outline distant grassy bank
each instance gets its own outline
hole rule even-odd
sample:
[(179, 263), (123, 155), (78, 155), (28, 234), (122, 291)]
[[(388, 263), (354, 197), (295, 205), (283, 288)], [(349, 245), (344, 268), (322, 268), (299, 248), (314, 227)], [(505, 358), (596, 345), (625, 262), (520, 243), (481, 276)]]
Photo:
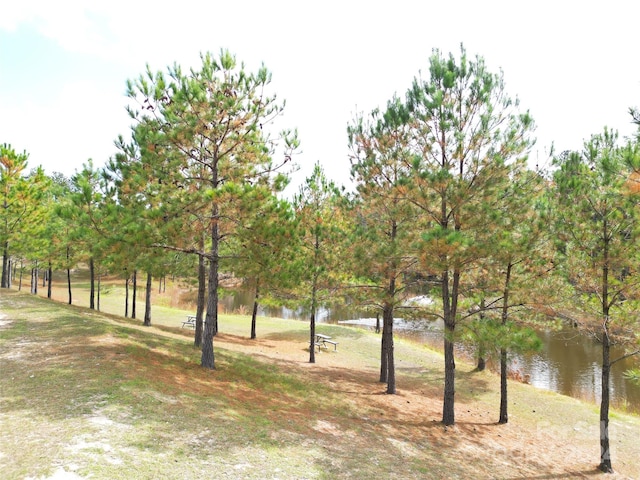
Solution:
[(636, 437), (640, 429), (640, 418), (615, 412), (611, 428), (615, 476), (598, 475), (598, 416), (594, 406), (517, 383), (510, 384), (510, 424), (497, 426), (498, 384), (496, 375), (472, 372), (472, 365), (457, 365), (457, 426), (447, 429), (440, 424), (442, 360), (439, 354), (407, 341), (396, 341), (399, 395), (385, 395), (378, 381), (379, 335), (335, 325), (322, 325), (323, 331), (339, 339), (338, 352), (321, 352), (315, 365), (307, 364), (307, 322), (259, 318), (258, 341), (248, 341), (249, 317), (230, 314), (221, 315), (221, 334), (215, 341), (217, 370), (210, 371), (199, 368), (199, 351), (192, 347), (192, 330), (180, 329), (180, 321), (189, 310), (168, 305), (154, 307), (153, 328), (143, 328), (139, 321), (65, 305), (14, 291), (0, 291), (0, 477), (4, 479), (45, 478), (143, 479), (230, 478), (262, 479), (387, 478), (640, 478)]

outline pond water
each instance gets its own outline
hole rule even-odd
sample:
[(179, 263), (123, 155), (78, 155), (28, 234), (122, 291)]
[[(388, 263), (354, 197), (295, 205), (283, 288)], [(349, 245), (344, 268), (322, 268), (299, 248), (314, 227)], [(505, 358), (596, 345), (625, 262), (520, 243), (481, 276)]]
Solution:
[[(541, 351), (534, 353), (510, 356), (510, 368), (518, 372), (534, 386), (595, 403), (600, 402), (602, 346), (591, 337), (580, 333), (574, 329), (569, 328), (558, 331), (539, 331), (538, 334), (544, 344)], [(640, 366), (640, 360), (637, 356), (619, 362), (614, 365), (611, 372), (611, 404), (618, 408), (640, 414), (640, 386), (623, 377), (626, 369)], [(398, 319), (394, 325), (394, 333), (424, 343), (435, 349), (442, 350), (442, 327), (436, 323), (417, 322), (404, 322)], [(374, 329), (376, 319), (366, 318), (350, 308), (341, 307), (329, 309), (319, 309), (316, 320), (320, 323), (338, 323), (359, 328)], [(253, 305), (252, 294), (237, 290), (231, 295), (223, 296), (221, 303), (227, 311), (242, 311), (249, 314)], [(294, 311), (284, 308), (266, 308), (260, 307), (259, 315), (293, 319), (308, 320), (309, 316), (301, 311)], [(473, 362), (473, 349), (464, 345), (459, 345), (457, 354)], [(613, 347), (611, 359), (615, 359), (625, 354), (622, 349)], [(487, 367), (496, 370), (496, 366), (489, 358)]]

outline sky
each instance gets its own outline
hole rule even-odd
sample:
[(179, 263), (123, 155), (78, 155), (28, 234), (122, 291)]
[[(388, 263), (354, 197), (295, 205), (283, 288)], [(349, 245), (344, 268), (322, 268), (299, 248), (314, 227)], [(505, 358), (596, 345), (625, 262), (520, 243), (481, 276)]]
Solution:
[(90, 159), (98, 167), (116, 153), (114, 142), (118, 135), (128, 136), (131, 122), (126, 112), (125, 82), (144, 73), (147, 63), (156, 72), (176, 63), (186, 68), (198, 65), (200, 52), (229, 50), (253, 72), (263, 64), (273, 73), (272, 89), (287, 105), (277, 127), (298, 129), (302, 151), (295, 157), (300, 166), (291, 183), (301, 183), (317, 161), (337, 184), (348, 184), (350, 167), (346, 129), (357, 113), (384, 106), (395, 93), (402, 97), (415, 77), (428, 70), (428, 60), (434, 48), (458, 56), (462, 43), (470, 56), (481, 55), (493, 73), (503, 70), (507, 94), (519, 98), (522, 109), (529, 110), (536, 123), (537, 144), (530, 156), (531, 164), (547, 165), (551, 143), (557, 152), (581, 148), (584, 141), (607, 126), (626, 136), (635, 132), (628, 109), (640, 105), (640, 59), (637, 34), (640, 5), (636, 0), (582, 1), (453, 0), (393, 1), (327, 0), (322, 2), (275, 0), (153, 2), (124, 0), (25, 0), (3, 3), (0, 19), (0, 142), (29, 153), (29, 168), (42, 165), (47, 173), (60, 172), (70, 177)]

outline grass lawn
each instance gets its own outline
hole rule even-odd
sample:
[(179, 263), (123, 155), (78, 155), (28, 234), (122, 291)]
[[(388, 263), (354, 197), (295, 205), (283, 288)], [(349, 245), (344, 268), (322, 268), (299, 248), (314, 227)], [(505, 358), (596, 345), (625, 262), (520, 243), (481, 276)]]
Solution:
[(409, 341), (395, 340), (398, 395), (386, 395), (379, 381), (379, 336), (363, 330), (333, 325), (319, 325), (319, 330), (339, 340), (338, 350), (318, 353), (315, 364), (308, 364), (308, 324), (300, 321), (258, 318), (258, 340), (249, 340), (250, 319), (245, 315), (221, 314), (220, 335), (215, 338), (216, 371), (199, 367), (200, 352), (192, 346), (192, 330), (179, 328), (191, 306), (166, 299), (153, 308), (152, 327), (117, 316), (121, 305), (121, 290), (115, 286), (101, 300), (105, 314), (5, 289), (0, 294), (0, 479), (207, 479), (211, 478), (248, 479), (422, 478), (447, 479), (640, 478), (636, 437), (640, 431), (640, 418), (619, 412), (612, 414), (611, 434), (614, 475), (599, 474), (598, 412), (595, 406), (518, 383), (510, 383), (510, 423), (498, 426), (498, 376), (474, 372), (471, 365), (457, 364), (456, 426), (447, 428), (441, 424), (443, 369), (441, 355)]

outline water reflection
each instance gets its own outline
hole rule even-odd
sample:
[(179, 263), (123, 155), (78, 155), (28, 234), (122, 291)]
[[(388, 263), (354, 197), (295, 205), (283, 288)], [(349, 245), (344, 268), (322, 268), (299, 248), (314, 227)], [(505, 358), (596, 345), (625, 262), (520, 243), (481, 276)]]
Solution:
[[(601, 383), (601, 365), (602, 350), (601, 345), (592, 337), (580, 334), (573, 328), (559, 331), (544, 331), (538, 333), (543, 342), (543, 351), (532, 354), (514, 356), (514, 367), (531, 375), (530, 383), (536, 386), (596, 403), (600, 401)], [(640, 387), (624, 377), (624, 371), (637, 365), (637, 359), (628, 358), (617, 363), (611, 369), (611, 388), (612, 405), (640, 413)], [(612, 347), (611, 360), (624, 356), (625, 351), (619, 347)]]
[[(540, 352), (522, 355), (511, 355), (511, 368), (528, 377), (530, 383), (534, 386), (596, 403), (600, 402), (601, 382), (601, 371), (600, 366), (602, 354), (601, 345), (596, 342), (594, 338), (580, 334), (576, 329), (567, 329), (559, 331), (542, 331), (538, 333), (544, 345)], [(611, 372), (611, 405), (640, 414), (640, 387), (624, 377), (624, 371), (640, 364), (640, 358), (628, 358), (615, 364)], [(442, 349), (442, 327), (436, 323), (420, 322), (404, 322), (398, 318), (393, 326), (397, 334), (425, 343), (436, 349)], [(317, 322), (350, 324), (362, 328), (374, 329), (376, 320), (361, 312), (345, 307), (318, 309)], [(253, 304), (252, 294), (242, 291), (236, 291), (223, 297), (221, 303), (226, 312), (250, 312)], [(292, 319), (309, 320), (309, 313), (302, 310), (260, 307), (258, 315)], [(469, 346), (459, 345), (458, 354), (472, 361), (474, 353)], [(624, 350), (613, 347), (611, 358), (615, 359), (624, 355)], [(488, 367), (495, 367), (489, 358)]]

